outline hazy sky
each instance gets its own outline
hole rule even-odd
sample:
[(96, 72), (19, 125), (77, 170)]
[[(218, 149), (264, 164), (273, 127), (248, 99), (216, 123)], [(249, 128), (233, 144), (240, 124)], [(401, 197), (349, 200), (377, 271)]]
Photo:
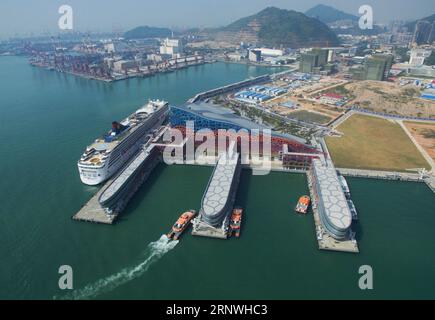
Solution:
[(435, 13), (435, 0), (429, 0), (60, 0), (0, 0), (0, 38), (19, 35), (41, 34), (47, 32), (57, 32), (57, 22), (59, 18), (58, 9), (62, 4), (69, 4), (74, 10), (74, 28), (78, 31), (124, 31), (140, 25), (145, 25), (171, 27), (209, 27), (225, 25), (239, 18), (256, 13), (268, 6), (272, 6), (304, 12), (313, 6), (320, 3), (331, 5), (341, 10), (357, 15), (359, 6), (366, 4), (373, 5), (375, 20), (379, 22), (384, 22), (396, 19), (415, 19), (427, 16)]

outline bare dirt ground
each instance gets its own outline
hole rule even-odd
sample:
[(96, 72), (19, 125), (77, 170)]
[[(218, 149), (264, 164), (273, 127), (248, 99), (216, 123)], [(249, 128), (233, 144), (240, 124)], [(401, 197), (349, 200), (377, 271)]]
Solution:
[[(269, 103), (265, 104), (273, 110), (273, 111), (283, 115), (287, 115), (294, 112), (303, 110), (313, 112), (319, 113), (327, 117), (334, 118), (338, 117), (344, 112), (344, 108), (339, 108), (317, 103), (300, 98), (297, 97), (291, 94), (287, 94), (275, 99)], [(292, 109), (281, 106), (285, 103), (290, 101), (297, 105), (297, 109)]]
[(410, 122), (404, 122), (404, 124), (411, 134), (415, 139), (420, 146), (423, 147), (430, 157), (435, 161), (435, 124), (426, 123)]
[(375, 81), (360, 81), (347, 84), (343, 87), (356, 98), (352, 101), (348, 103), (348, 105), (357, 103), (362, 107), (366, 109), (378, 112), (382, 112), (407, 116), (412, 116), (428, 118), (435, 118), (435, 102), (426, 100), (420, 98), (421, 93), (419, 89), (413, 85), (400, 86), (396, 83)]

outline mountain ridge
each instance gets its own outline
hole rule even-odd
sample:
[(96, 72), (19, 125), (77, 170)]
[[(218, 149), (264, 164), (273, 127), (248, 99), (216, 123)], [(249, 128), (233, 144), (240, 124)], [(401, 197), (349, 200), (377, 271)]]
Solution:
[(359, 17), (355, 15), (347, 13), (330, 6), (319, 4), (306, 11), (305, 14), (309, 17), (317, 18), (324, 23), (332, 23), (337, 21), (348, 20), (355, 22), (359, 20)]
[(295, 47), (318, 46), (333, 46), (339, 43), (337, 36), (329, 28), (326, 24), (314, 18), (308, 17), (302, 13), (292, 10), (281, 9), (274, 7), (269, 7), (253, 15), (242, 18), (224, 27), (216, 29), (217, 32), (238, 33), (250, 33), (256, 36), (261, 44), (274, 47)]

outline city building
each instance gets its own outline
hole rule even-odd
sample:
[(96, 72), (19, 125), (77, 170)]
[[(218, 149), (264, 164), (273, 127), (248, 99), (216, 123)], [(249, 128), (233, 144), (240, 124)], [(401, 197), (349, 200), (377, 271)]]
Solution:
[(381, 54), (377, 54), (365, 59), (364, 67), (359, 67), (350, 69), (350, 71), (354, 80), (370, 80), (383, 81), (387, 79), (389, 75), (394, 59), (393, 55)]
[(318, 56), (318, 65), (316, 66), (323, 66), (328, 63), (329, 51), (330, 50), (324, 49), (316, 48), (310, 51)]
[(301, 58), (299, 71), (303, 73), (312, 73), (314, 68), (317, 67), (318, 63), (318, 57), (316, 54), (312, 53), (306, 53), (301, 55)]
[(435, 22), (431, 23), (428, 21), (422, 20), (417, 22), (414, 33), (412, 41), (414, 45), (431, 44), (435, 39)]
[(328, 62), (330, 57), (329, 50), (323, 49), (313, 49), (308, 52), (301, 55), (301, 58), (299, 71), (305, 73), (314, 73), (319, 74), (323, 68)]

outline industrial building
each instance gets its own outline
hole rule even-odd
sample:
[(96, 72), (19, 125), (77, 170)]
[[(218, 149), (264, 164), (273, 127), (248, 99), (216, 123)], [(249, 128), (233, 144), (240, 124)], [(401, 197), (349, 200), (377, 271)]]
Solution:
[(260, 51), (262, 56), (265, 57), (279, 57), (284, 55), (284, 51), (279, 49), (262, 48), (258, 48), (257, 51)]
[(263, 102), (271, 99), (271, 96), (266, 94), (256, 92), (252, 91), (244, 91), (237, 93), (235, 96), (236, 99), (243, 101), (249, 100), (253, 102)]
[(183, 51), (183, 47), (181, 41), (181, 40), (176, 39), (172, 39), (166, 38), (162, 43), (160, 47), (160, 54), (165, 55), (169, 55), (172, 57), (176, 57), (181, 55)]
[(259, 63), (257, 62), (261, 62), (262, 58), (262, 54), (260, 50), (258, 50), (252, 49), (254, 50), (249, 50), (249, 52), (248, 57), (249, 61)]
[(136, 61), (132, 60), (121, 60), (113, 62), (113, 67), (114, 71), (119, 72), (124, 72), (130, 69), (133, 69), (137, 67), (137, 65)]

